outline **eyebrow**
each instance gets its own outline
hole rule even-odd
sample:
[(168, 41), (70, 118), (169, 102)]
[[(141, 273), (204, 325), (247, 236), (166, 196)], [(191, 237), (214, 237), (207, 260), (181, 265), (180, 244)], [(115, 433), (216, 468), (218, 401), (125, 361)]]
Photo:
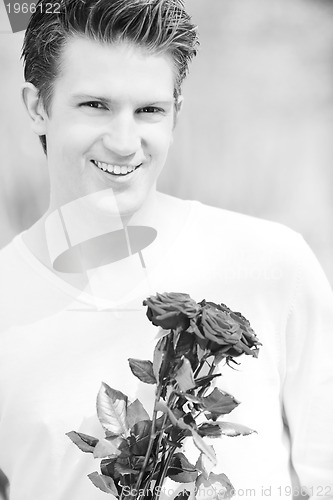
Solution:
[(74, 94), (72, 97), (73, 99), (78, 100), (98, 100), (106, 102), (112, 102), (108, 98), (100, 96), (87, 94)]
[[(106, 104), (110, 104), (112, 103), (112, 99), (102, 96), (86, 94), (74, 94), (72, 97), (73, 100), (78, 101), (99, 101)], [(142, 101), (142, 104), (137, 105), (139, 106), (145, 106), (149, 105), (151, 106), (156, 105), (160, 105), (164, 106), (173, 105), (175, 100), (175, 98), (170, 99), (160, 98), (162, 99), (158, 99), (150, 100), (148, 99), (144, 101)]]

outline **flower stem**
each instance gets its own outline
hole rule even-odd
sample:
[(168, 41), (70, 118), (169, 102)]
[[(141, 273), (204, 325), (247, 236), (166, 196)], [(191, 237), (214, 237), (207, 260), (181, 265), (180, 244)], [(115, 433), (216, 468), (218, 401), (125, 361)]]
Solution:
[[(216, 367), (215, 363), (213, 361), (208, 372), (206, 376), (208, 377), (212, 375), (213, 374)], [(202, 397), (206, 391), (207, 389), (207, 387), (202, 387), (198, 392), (198, 397)]]
[(154, 408), (153, 412), (152, 423), (149, 441), (145, 457), (135, 488), (136, 491), (139, 492), (142, 481), (150, 456), (156, 435), (155, 434), (156, 422), (156, 418), (157, 414), (156, 405), (160, 398), (162, 388), (158, 385), (156, 390)]
[(208, 356), (204, 356), (201, 360), (198, 366), (195, 371), (194, 376), (195, 379), (199, 374), (204, 365), (205, 365), (206, 361), (206, 360)]
[(164, 464), (162, 472), (154, 488), (154, 500), (159, 500), (159, 499), (161, 492), (161, 488), (165, 479), (168, 469), (174, 453), (178, 446), (174, 445), (172, 446), (171, 446), (169, 450), (168, 455)]

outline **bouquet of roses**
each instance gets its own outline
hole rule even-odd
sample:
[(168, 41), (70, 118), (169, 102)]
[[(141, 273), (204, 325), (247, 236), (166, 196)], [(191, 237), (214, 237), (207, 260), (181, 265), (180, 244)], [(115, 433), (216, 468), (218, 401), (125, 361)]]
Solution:
[[(100, 468), (101, 473), (95, 472), (88, 476), (98, 488), (122, 500), (127, 496), (131, 500), (144, 498), (158, 500), (166, 477), (183, 484), (195, 482), (196, 491), (209, 490), (210, 498), (230, 498), (233, 494), (233, 487), (225, 474), (216, 474), (211, 471), (218, 464), (213, 446), (207, 444), (204, 437), (215, 438), (223, 436), (248, 435), (255, 431), (242, 425), (226, 422), (223, 417), (231, 412), (239, 403), (233, 396), (214, 386), (214, 379), (221, 374), (215, 373), (217, 364), (223, 360), (228, 364), (237, 362), (233, 359), (243, 354), (257, 357), (260, 344), (248, 321), (240, 313), (231, 311), (227, 306), (204, 301), (197, 303), (189, 295), (180, 293), (165, 293), (147, 298), (143, 303), (147, 308), (147, 318), (160, 329), (152, 360), (128, 359), (131, 372), (144, 383), (156, 385), (154, 406), (151, 418), (138, 399), (129, 404), (127, 396), (103, 383), (97, 397), (97, 415), (105, 431), (105, 438), (99, 440), (91, 436), (73, 431), (66, 434), (82, 451), (92, 453), (95, 458), (101, 459)], [(196, 463), (192, 465), (181, 449), (186, 438), (191, 438), (201, 454)], [(190, 493), (185, 489), (177, 496), (178, 500), (187, 498)]]

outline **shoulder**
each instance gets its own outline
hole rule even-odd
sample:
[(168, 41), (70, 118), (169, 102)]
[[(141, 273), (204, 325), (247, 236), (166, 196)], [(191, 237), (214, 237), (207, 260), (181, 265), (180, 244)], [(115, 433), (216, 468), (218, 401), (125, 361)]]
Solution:
[(35, 296), (34, 292), (38, 289), (39, 279), (39, 275), (32, 259), (22, 241), (22, 234), (18, 234), (10, 243), (0, 250), (0, 328), (4, 319), (10, 317), (18, 319), (23, 309), (29, 309)]
[(26, 279), (26, 274), (23, 270), (25, 266), (24, 260), (20, 253), (18, 241), (19, 236), (16, 236), (12, 241), (0, 250), (0, 327), (0, 335), (5, 327), (9, 326), (8, 317), (15, 318), (19, 313), (20, 306), (18, 303), (20, 297), (29, 287), (29, 280)]
[(195, 230), (191, 233), (199, 235), (196, 240), (205, 254), (206, 259), (216, 263), (216, 274), (222, 266), (222, 276), (231, 276), (229, 282), (236, 277), (244, 287), (246, 282), (251, 282), (253, 293), (259, 288), (272, 295), (276, 294), (281, 303), (287, 301), (286, 309), (302, 311), (313, 308), (317, 304), (321, 303), (320, 310), (326, 309), (331, 319), (333, 299), (331, 286), (316, 256), (301, 234), (282, 224), (209, 206), (195, 202), (194, 213), (196, 215)]
[(255, 258), (265, 257), (264, 262), (273, 260), (294, 265), (300, 258), (301, 254), (307, 254), (310, 250), (302, 235), (296, 231), (280, 223), (224, 209), (211, 206), (195, 200), (184, 200), (163, 194), (167, 199), (172, 213), (177, 214), (186, 211), (188, 215), (187, 222), (184, 226), (183, 230), (185, 238), (190, 239), (192, 248), (210, 253), (213, 248), (217, 251), (234, 253), (234, 258), (243, 256)]
[(29, 264), (29, 255), (23, 244), (21, 239), (22, 233), (16, 236), (15, 236), (13, 240), (0, 250), (0, 274), (1, 278), (0, 283), (0, 292), (5, 294), (7, 289), (16, 287), (19, 280), (21, 283), (23, 278), (28, 276), (31, 267)]
[(307, 246), (301, 234), (286, 226), (280, 223), (267, 220), (244, 214), (210, 206), (194, 200), (192, 214), (194, 226), (200, 227), (200, 232), (208, 238), (214, 238), (217, 240), (223, 240), (224, 244), (230, 242), (237, 244), (245, 245), (245, 248), (259, 248), (263, 251), (269, 249), (281, 252), (284, 250), (289, 252), (298, 251)]
[(233, 227), (244, 230), (246, 232), (254, 230), (259, 233), (269, 230), (271, 232), (295, 232), (282, 224), (253, 216), (216, 207), (211, 206), (197, 201), (192, 201), (195, 216), (199, 219), (203, 220), (208, 224), (212, 222), (217, 223), (224, 224), (228, 227), (232, 228)]
[[(9, 265), (15, 261), (21, 260), (20, 259), (20, 255), (18, 249), (18, 241), (21, 235), (17, 235), (7, 245), (0, 249), (0, 264), (1, 272), (5, 272), (10, 270), (10, 269)], [(15, 268), (11, 270), (13, 271)]]

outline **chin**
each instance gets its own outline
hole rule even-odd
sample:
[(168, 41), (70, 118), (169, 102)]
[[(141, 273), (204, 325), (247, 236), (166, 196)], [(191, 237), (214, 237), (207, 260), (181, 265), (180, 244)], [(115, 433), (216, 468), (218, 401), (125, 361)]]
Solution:
[(130, 199), (126, 200), (124, 199), (120, 199), (111, 195), (112, 196), (101, 196), (96, 205), (96, 211), (105, 216), (122, 217), (129, 217), (136, 213), (141, 208), (144, 203), (144, 199), (140, 199), (136, 200)]
[(90, 221), (94, 220), (98, 225), (98, 220), (113, 217), (119, 218), (130, 217), (138, 212), (146, 203), (149, 198), (149, 192), (143, 191), (130, 190), (126, 193), (117, 193), (111, 188), (83, 194), (74, 193), (68, 201), (61, 199), (62, 203), (53, 201), (53, 210), (60, 206), (64, 206), (68, 205), (74, 219)]

